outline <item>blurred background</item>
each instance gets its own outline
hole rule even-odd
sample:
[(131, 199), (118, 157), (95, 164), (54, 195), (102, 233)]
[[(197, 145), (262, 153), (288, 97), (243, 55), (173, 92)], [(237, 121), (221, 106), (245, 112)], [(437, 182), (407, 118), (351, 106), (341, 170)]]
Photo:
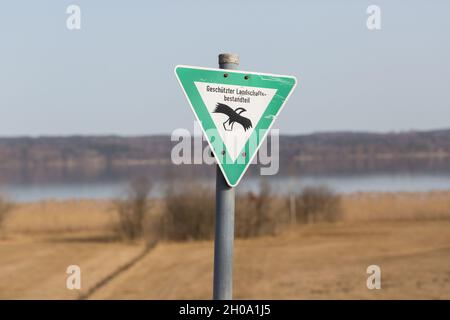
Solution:
[[(194, 117), (172, 71), (177, 63), (217, 68), (217, 55), (225, 51), (239, 53), (242, 70), (295, 75), (300, 83), (273, 127), (279, 129), (279, 172), (272, 176), (260, 176), (261, 165), (252, 165), (237, 188), (236, 215), (235, 299), (450, 299), (450, 59), (450, 22), (447, 18), (450, 6), (446, 1), (376, 1), (380, 9), (381, 30), (368, 30), (366, 9), (374, 3), (367, 1), (317, 2), (230, 1), (227, 10), (219, 2), (199, 1), (194, 4), (181, 2), (65, 1), (17, 1), (2, 2), (0, 13), (1, 58), (0, 69), (0, 299), (210, 299), (212, 294), (215, 165), (171, 163), (172, 132), (179, 128), (194, 131)], [(380, 265), (382, 272), (382, 290), (369, 290), (366, 285), (368, 265)], [(79, 265), (82, 271), (82, 290), (66, 289), (67, 266)], [(80, 7), (80, 30), (67, 29), (68, 5)]]

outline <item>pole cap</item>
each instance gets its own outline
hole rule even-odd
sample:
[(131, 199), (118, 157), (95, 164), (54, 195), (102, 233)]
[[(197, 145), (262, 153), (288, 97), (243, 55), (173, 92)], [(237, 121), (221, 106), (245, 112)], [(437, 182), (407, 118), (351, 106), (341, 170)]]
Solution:
[(239, 65), (239, 57), (237, 54), (227, 53), (222, 53), (224, 54), (219, 54), (219, 65), (228, 64), (234, 64)]

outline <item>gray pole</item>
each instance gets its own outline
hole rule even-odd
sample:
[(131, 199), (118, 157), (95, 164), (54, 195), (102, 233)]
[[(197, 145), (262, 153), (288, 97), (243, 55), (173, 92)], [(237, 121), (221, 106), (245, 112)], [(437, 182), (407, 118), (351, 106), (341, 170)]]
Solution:
[[(215, 227), (214, 265), (213, 300), (232, 300), (232, 282), (233, 260), (234, 224), (235, 200), (235, 193), (234, 188), (228, 186), (222, 173), (218, 165), (216, 166), (216, 204)], [(231, 69), (236, 70), (239, 64), (239, 59), (238, 55), (232, 54), (219, 54), (219, 67), (222, 69)]]

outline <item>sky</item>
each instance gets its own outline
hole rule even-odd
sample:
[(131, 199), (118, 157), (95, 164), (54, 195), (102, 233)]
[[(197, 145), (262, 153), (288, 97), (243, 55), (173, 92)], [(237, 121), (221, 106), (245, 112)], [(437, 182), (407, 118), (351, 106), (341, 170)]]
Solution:
[[(194, 116), (172, 71), (179, 64), (217, 68), (217, 55), (226, 51), (240, 55), (240, 70), (295, 75), (299, 84), (274, 125), (283, 134), (298, 134), (328, 131), (364, 131), (379, 132), (450, 128), (450, 1), (443, 0), (299, 1), (125, 1), (103, 0), (41, 1), (1, 0), (0, 5), (0, 136), (82, 135), (97, 134), (137, 135), (168, 134), (179, 127), (193, 131)], [(68, 30), (66, 9), (71, 3), (81, 7), (81, 30)], [(373, 3), (381, 8), (381, 30), (368, 30), (366, 8)]]

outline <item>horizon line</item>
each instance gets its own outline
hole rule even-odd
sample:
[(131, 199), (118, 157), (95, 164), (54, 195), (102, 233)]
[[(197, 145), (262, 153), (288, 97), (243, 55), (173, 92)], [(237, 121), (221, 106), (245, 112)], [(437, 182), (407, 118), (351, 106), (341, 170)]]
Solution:
[[(113, 133), (79, 134), (73, 133), (75, 134), (49, 134), (27, 135), (0, 135), (0, 139), (29, 139), (52, 138), (80, 138), (105, 137), (128, 138), (158, 137), (166, 137), (171, 136), (171, 133), (138, 134), (121, 134)], [(380, 135), (397, 134), (420, 133), (443, 132), (450, 131), (450, 127), (445, 128), (429, 129), (418, 129), (398, 130), (378, 131), (346, 130), (315, 131), (307, 133), (292, 133), (280, 134), (280, 136), (289, 136), (287, 137), (304, 136), (327, 134), (365, 134)], [(191, 136), (196, 136), (192, 134)]]

